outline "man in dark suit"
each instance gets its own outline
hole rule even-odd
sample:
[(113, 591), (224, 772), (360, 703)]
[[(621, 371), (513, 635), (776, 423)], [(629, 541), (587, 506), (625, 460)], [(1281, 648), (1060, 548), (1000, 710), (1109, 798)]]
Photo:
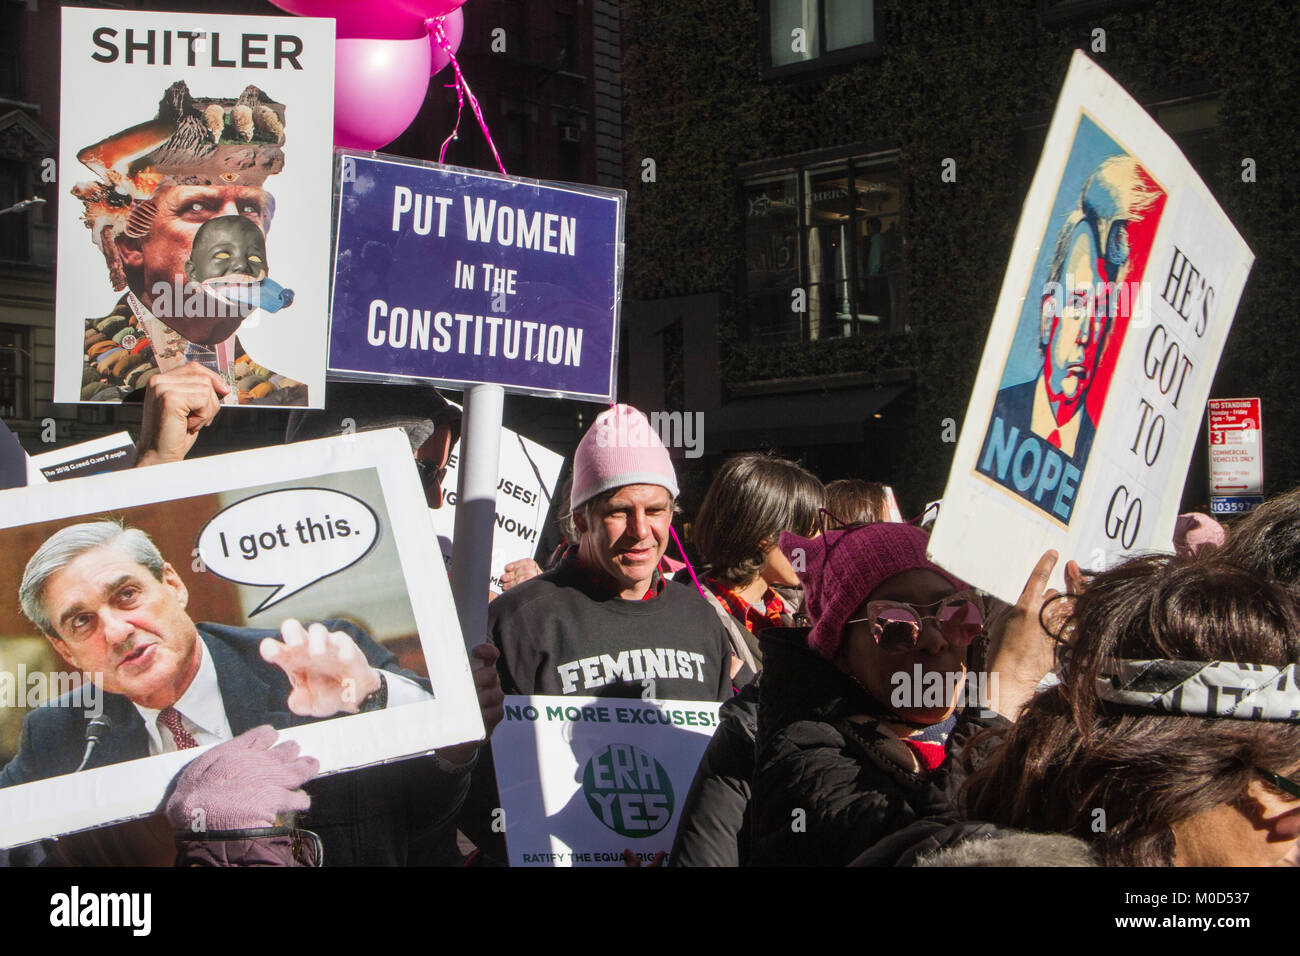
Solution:
[[(1066, 456), (1080, 462), (1086, 462), (1097, 429), (1086, 407), (1081, 407), (1059, 429), (1053, 419), (1045, 419), (1040, 415), (1038, 428), (1034, 427), (1036, 401), (1045, 401), (1043, 384), (1045, 379), (1041, 378), (999, 390), (996, 395), (993, 416), (1002, 418), (1009, 427), (1018, 427), (1022, 435), (1032, 432), (1038, 435), (1054, 447), (1062, 450)], [(1050, 440), (1056, 433), (1056, 443)]]
[[(106, 521), (70, 526), (49, 537), (28, 563), (19, 594), (23, 610), (72, 668), (91, 675), (103, 693), (103, 714), (112, 724), (86, 756), (92, 713), (64, 698), (37, 708), (26, 715), (18, 754), (0, 773), (0, 788), (73, 772), (81, 765), (96, 767), (228, 739), (263, 723), (281, 729), (344, 713), (357, 713), (430, 697), (428, 684), (397, 668), (395, 658), (358, 627), (342, 622), (304, 626), (288, 619), (277, 632), (193, 622), (184, 610), (189, 597), (183, 581), (143, 532)], [(447, 842), (437, 839), (462, 804), (472, 762), (455, 766), (435, 757), (316, 779), (306, 788), (314, 800), (307, 825), (320, 835), (329, 864), (396, 864), (434, 861), (421, 854)]]

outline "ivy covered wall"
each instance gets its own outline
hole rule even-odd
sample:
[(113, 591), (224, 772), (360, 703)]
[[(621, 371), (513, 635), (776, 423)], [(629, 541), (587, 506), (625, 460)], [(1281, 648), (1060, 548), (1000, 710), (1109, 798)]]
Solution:
[[(723, 378), (725, 386), (779, 377), (911, 369), (913, 385), (892, 408), (902, 446), (891, 476), (909, 509), (941, 494), (955, 445), (942, 441), (944, 419), (962, 420), (1043, 132), (1074, 49), (1083, 49), (1142, 102), (1151, 103), (1187, 93), (1218, 93), (1217, 125), (1200, 144), (1198, 170), (1257, 255), (1214, 388), (1216, 396), (1257, 395), (1263, 397), (1267, 491), (1282, 490), (1300, 480), (1300, 407), (1291, 398), (1299, 382), (1300, 342), (1295, 333), (1297, 257), (1296, 60), (1300, 47), (1291, 6), (1278, 0), (1117, 2), (1061, 22), (1043, 23), (1037, 1), (876, 0), (880, 57), (795, 77), (763, 77), (759, 4), (734, 0), (624, 0), (623, 8), (625, 160), (629, 195), (626, 296), (637, 301), (721, 291)], [(752, 347), (743, 339), (745, 255), (739, 164), (859, 143), (898, 149), (904, 190), (906, 296), (911, 329), (782, 349)], [(1184, 500), (1189, 506), (1205, 499), (1203, 446)], [(942, 162), (956, 160), (956, 182), (942, 181)], [(1256, 182), (1242, 182), (1244, 158), (1254, 159)], [(654, 182), (643, 181), (646, 158), (654, 160)], [(1096, 30), (1104, 31), (1105, 52), (1096, 49)]]

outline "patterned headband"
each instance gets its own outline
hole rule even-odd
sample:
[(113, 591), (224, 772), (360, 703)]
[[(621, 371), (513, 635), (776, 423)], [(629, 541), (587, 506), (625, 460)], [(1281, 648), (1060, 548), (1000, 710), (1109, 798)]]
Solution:
[(1284, 667), (1216, 661), (1206, 662), (1166, 660), (1118, 660), (1111, 671), (1103, 671), (1097, 682), (1097, 696), (1106, 701), (1154, 711), (1163, 714), (1235, 719), (1300, 722), (1300, 685), (1297, 681), (1297, 664), (1293, 663)]

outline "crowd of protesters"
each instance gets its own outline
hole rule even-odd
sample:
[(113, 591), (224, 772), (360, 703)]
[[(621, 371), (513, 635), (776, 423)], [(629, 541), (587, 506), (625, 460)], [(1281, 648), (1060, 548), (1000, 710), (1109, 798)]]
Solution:
[[(668, 866), (1296, 865), (1300, 851), (1300, 490), (1275, 498), (1226, 529), (1202, 514), (1181, 517), (1167, 552), (1135, 556), (1103, 571), (1065, 562), (1063, 594), (1046, 585), (1063, 555), (1042, 554), (1014, 606), (1001, 603), (929, 560), (925, 530), (890, 518), (885, 488), (857, 479), (823, 482), (799, 465), (770, 454), (741, 454), (723, 462), (689, 523), (695, 561), (668, 557), (680, 494), (673, 462), (640, 411), (618, 404), (600, 415), (577, 447), (559, 521), (563, 541), (545, 563), (514, 561), (489, 607), (488, 635), (473, 655), (479, 700), (488, 734), (503, 718), (503, 694), (581, 695), (720, 702), (719, 720), (682, 807)], [(155, 818), (8, 855), (8, 863), (136, 863), (160, 859), (186, 865), (313, 864), (321, 858), (310, 829), (313, 762), (264, 726), (216, 746), (182, 770)], [(405, 428), (431, 507), (441, 506), (440, 479), (459, 436), (459, 414), (430, 388), (331, 384), (325, 412), (294, 412), (287, 441), (336, 435), (345, 416), (358, 429)], [(383, 861), (492, 865), (506, 860), (491, 749), (473, 742), (426, 757), (441, 784), (420, 809), (433, 829), (424, 855), (387, 852)], [(194, 364), (148, 382), (138, 466), (183, 459), (221, 406), (215, 376)], [(220, 839), (188, 832), (188, 812), (195, 804), (218, 809)]]

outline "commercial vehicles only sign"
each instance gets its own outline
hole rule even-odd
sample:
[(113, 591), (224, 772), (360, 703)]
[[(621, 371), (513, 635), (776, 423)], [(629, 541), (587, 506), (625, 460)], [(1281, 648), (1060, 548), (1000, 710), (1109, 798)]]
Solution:
[(1242, 513), (1250, 510), (1263, 499), (1262, 426), (1260, 400), (1256, 398), (1233, 399), (1211, 399), (1208, 403), (1209, 475), (1212, 512), (1220, 514)]

